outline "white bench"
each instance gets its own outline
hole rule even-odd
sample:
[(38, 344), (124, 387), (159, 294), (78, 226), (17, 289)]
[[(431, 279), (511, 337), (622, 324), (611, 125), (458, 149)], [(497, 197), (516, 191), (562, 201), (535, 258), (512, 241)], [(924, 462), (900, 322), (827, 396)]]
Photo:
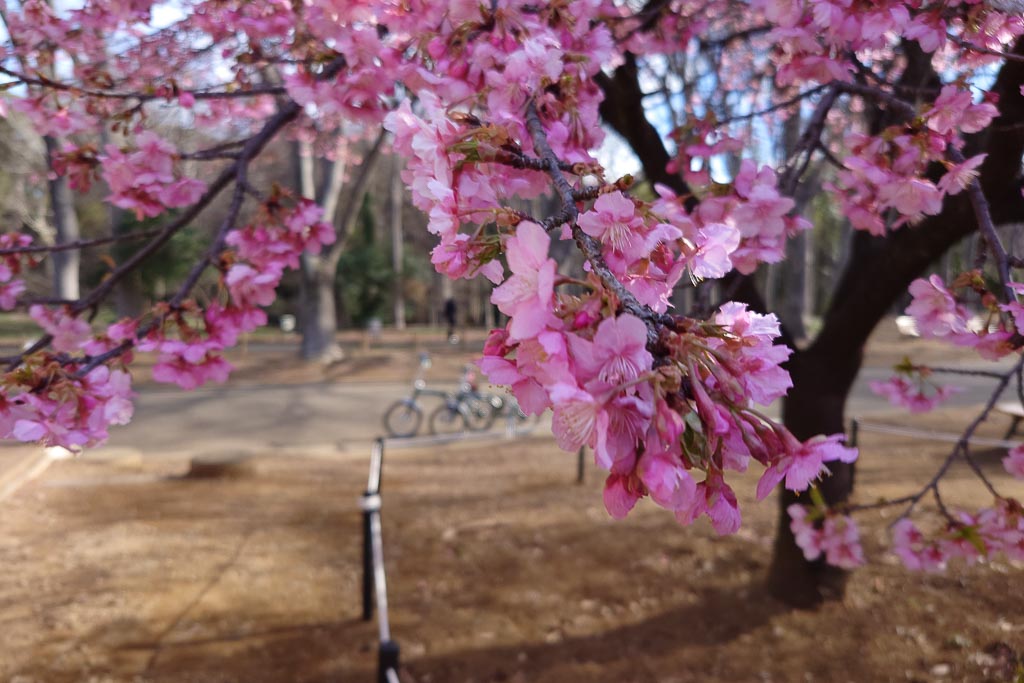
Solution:
[(1004, 440), (1016, 435), (1019, 426), (1024, 417), (1024, 406), (1018, 401), (1005, 401), (995, 404), (994, 411), (1008, 416), (1013, 420), (1004, 438)]

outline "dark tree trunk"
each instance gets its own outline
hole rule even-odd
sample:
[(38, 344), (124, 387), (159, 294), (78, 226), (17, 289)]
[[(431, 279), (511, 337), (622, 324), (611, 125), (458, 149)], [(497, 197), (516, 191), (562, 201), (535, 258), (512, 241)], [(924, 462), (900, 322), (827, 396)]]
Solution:
[[(822, 331), (807, 350), (795, 352), (789, 364), (794, 386), (784, 405), (784, 423), (799, 438), (844, 432), (845, 404), (853, 382), (861, 366), (863, 349), (869, 334), (911, 282), (948, 249), (977, 228), (973, 211), (964, 194), (947, 199), (941, 214), (880, 239), (858, 232), (851, 241), (851, 252), (830, 301)], [(991, 130), (969, 140), (965, 155), (989, 153), (979, 175), (997, 225), (1024, 219), (1024, 204), (1021, 200), (1021, 158), (1024, 151), (1024, 98), (1019, 89), (1024, 80), (1024, 62), (1006, 61), (992, 90), (999, 95), (1000, 113)], [(628, 141), (642, 162), (646, 179), (666, 184), (680, 194), (688, 193), (682, 180), (664, 169), (669, 157), (659, 134), (646, 117), (635, 58), (629, 57), (612, 75), (598, 74), (597, 81), (606, 96), (601, 106), (601, 117)], [(781, 495), (779, 524), (768, 589), (791, 604), (808, 607), (843, 595), (845, 572), (806, 560), (794, 542), (785, 508), (794, 500), (788, 493)], [(934, 82), (934, 72), (915, 44), (905, 45), (909, 64), (903, 77), (904, 84), (925, 85)], [(834, 502), (845, 500), (853, 489), (854, 467), (842, 464), (822, 485), (826, 500)], [(741, 278), (735, 287), (725, 283), (733, 298), (763, 311), (763, 300), (750, 278)], [(878, 129), (893, 122), (883, 114), (874, 124)], [(784, 329), (782, 341), (794, 347), (789, 331)], [(1024, 53), (1024, 38), (1014, 48), (1016, 54)]]
[[(77, 240), (80, 236), (79, 225), (74, 205), (74, 199), (67, 178), (63, 176), (56, 176), (48, 181), (53, 223), (56, 235), (55, 242), (59, 245)], [(56, 252), (52, 255), (53, 295), (61, 299), (74, 300), (79, 298), (79, 270), (80, 256), (78, 250), (73, 249), (61, 252)], [(54, 156), (60, 148), (59, 141), (49, 136), (44, 137), (47, 168), (52, 170)]]
[[(819, 434), (844, 433), (846, 398), (861, 366), (862, 354), (860, 349), (852, 351), (814, 346), (806, 352), (796, 352), (788, 365), (794, 386), (785, 399), (783, 407), (783, 423), (798, 439), (805, 440)], [(794, 606), (811, 607), (825, 600), (842, 598), (848, 573), (826, 564), (823, 560), (807, 561), (796, 543), (789, 526), (786, 508), (799, 500), (793, 492), (783, 490), (780, 496), (780, 518), (768, 580), (772, 594)], [(836, 462), (830, 464), (831, 475), (819, 484), (824, 496), (832, 504), (847, 500), (854, 488), (854, 465)]]
[[(859, 232), (853, 236), (849, 261), (835, 292), (822, 330), (809, 349), (795, 354), (789, 364), (794, 386), (784, 404), (783, 422), (798, 438), (845, 432), (845, 402), (862, 362), (863, 349), (872, 330), (914, 279), (962, 239), (978, 229), (973, 209), (964, 193), (946, 199), (941, 213), (923, 221), (920, 225), (900, 229), (883, 238)], [(996, 137), (986, 135), (970, 139), (966, 152), (969, 157), (983, 151), (989, 154), (980, 170), (980, 180), (997, 225), (1021, 220), (1024, 210), (1021, 198), (1021, 158), (1024, 151), (1024, 131), (1018, 128), (1024, 117), (1024, 98), (1019, 91), (1024, 79), (1024, 63), (1006, 62), (992, 90), (1000, 94), (1000, 114), (992, 127), (1011, 127)], [(807, 607), (842, 597), (847, 572), (816, 562), (807, 562), (793, 540), (786, 508), (796, 499), (787, 491), (780, 495), (779, 523), (768, 585), (770, 592), (796, 606)], [(839, 465), (821, 485), (825, 500), (832, 505), (846, 500), (853, 490), (854, 465)], [(1016, 45), (1016, 53), (1024, 52), (1024, 39)]]

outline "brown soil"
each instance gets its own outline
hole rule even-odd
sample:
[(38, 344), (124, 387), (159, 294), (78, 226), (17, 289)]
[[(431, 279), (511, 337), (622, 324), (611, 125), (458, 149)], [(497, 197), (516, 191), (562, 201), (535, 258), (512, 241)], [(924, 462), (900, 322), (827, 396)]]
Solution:
[[(752, 504), (753, 475), (738, 483), (747, 523), (736, 537), (716, 538), (704, 522), (684, 530), (663, 510), (644, 503), (624, 522), (611, 521), (602, 509), (598, 472), (589, 467), (585, 485), (575, 486), (575, 459), (541, 437), (519, 442), (467, 443), (420, 451), (390, 450), (384, 472), (384, 539), (393, 635), (402, 647), (402, 681), (644, 682), (849, 681), (1012, 681), (1024, 643), (1024, 571), (1001, 559), (936, 575), (909, 574), (879, 548), (893, 515), (870, 514), (861, 520), (871, 564), (854, 574), (846, 601), (809, 612), (792, 611), (766, 596), (760, 586), (770, 555), (775, 506)], [(185, 479), (188, 462), (176, 460), (62, 460), (3, 504), (0, 541), (0, 681), (371, 681), (375, 677), (376, 625), (360, 621), (360, 517), (355, 503), (367, 480), (365, 457), (258, 459), (244, 478)], [(936, 468), (946, 447), (865, 433), (858, 484), (861, 501), (906, 491)], [(953, 469), (943, 492), (952, 503), (985, 505), (985, 496), (965, 469)], [(1024, 497), (1024, 485), (998, 477), (998, 451), (978, 454), (1008, 493)], [(967, 413), (944, 413), (921, 424), (962, 424)]]

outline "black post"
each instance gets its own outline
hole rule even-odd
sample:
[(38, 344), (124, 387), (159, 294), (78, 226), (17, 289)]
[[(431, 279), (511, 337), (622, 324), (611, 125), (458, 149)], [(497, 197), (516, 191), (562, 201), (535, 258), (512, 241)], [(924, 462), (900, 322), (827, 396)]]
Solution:
[(584, 484), (585, 468), (585, 446), (581, 446), (578, 453), (577, 478), (577, 484)]
[(399, 661), (400, 649), (398, 643), (390, 640), (380, 642), (379, 651), (378, 678), (378, 683), (388, 683), (388, 679), (387, 674), (388, 670), (392, 670), (397, 674), (399, 667)]
[(363, 517), (363, 612), (362, 617), (364, 621), (371, 621), (373, 614), (374, 572), (372, 554), (371, 523), (372, 507), (369, 503), (377, 495), (367, 490), (362, 499)]
[(856, 418), (851, 420), (850, 434), (849, 439), (847, 445), (852, 448), (857, 447), (859, 427), (859, 422)]

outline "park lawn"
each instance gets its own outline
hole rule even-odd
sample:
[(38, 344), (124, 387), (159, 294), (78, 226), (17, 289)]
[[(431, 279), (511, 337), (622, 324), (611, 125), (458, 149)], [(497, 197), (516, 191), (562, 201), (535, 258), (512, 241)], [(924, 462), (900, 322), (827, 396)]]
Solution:
[[(599, 473), (592, 466), (582, 487), (575, 484), (575, 457), (559, 452), (548, 438), (536, 437), (520, 441), (473, 442), (418, 450), (388, 450), (384, 473), (384, 541), (393, 634), (402, 647), (403, 681), (711, 682), (762, 681), (1011, 681), (1024, 645), (1024, 569), (1000, 559), (934, 576), (907, 572), (880, 548), (893, 515), (861, 517), (870, 564), (853, 575), (846, 600), (815, 611), (792, 611), (765, 595), (761, 582), (769, 560), (775, 505), (752, 503), (756, 473), (739, 479), (746, 526), (735, 536), (719, 539), (704, 522), (681, 529), (667, 512), (643, 502), (625, 522), (611, 521), (601, 506)], [(318, 457), (261, 457), (239, 478), (183, 479), (184, 459), (82, 459), (59, 462), (2, 504), (0, 543), (0, 618), (0, 679), (16, 681), (368, 681), (374, 678), (376, 625), (360, 621), (360, 517), (355, 503), (366, 482), (367, 456), (357, 453)], [(945, 445), (866, 433), (858, 483), (860, 500), (906, 491), (940, 463)], [(954, 468), (943, 490), (951, 503), (983, 505), (988, 501), (965, 468)], [(967, 420), (967, 412), (949, 411), (918, 420), (927, 428)], [(988, 470), (997, 475), (999, 452), (978, 453)], [(1024, 497), (1020, 483), (1005, 492)]]

